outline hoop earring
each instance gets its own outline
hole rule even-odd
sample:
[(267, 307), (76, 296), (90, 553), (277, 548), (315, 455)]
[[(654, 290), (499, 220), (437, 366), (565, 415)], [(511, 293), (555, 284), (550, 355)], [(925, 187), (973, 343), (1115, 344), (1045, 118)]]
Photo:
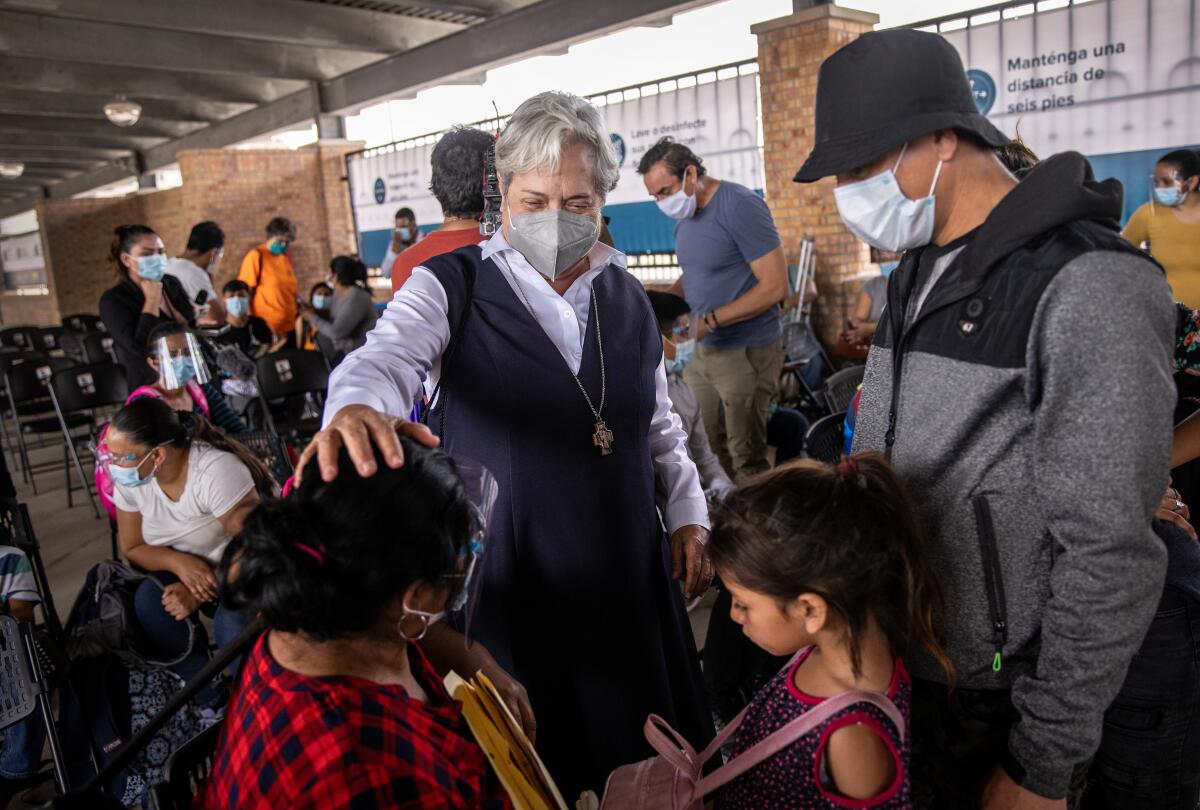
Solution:
[[(429, 629), (431, 622), (429, 617), (414, 613), (407, 613), (400, 621), (398, 625), (398, 631), (401, 638), (410, 643), (416, 642), (422, 640), (426, 635)], [(422, 620), (423, 625), (419, 634), (412, 636), (406, 634), (403, 628), (403, 620), (411, 616), (414, 616)]]

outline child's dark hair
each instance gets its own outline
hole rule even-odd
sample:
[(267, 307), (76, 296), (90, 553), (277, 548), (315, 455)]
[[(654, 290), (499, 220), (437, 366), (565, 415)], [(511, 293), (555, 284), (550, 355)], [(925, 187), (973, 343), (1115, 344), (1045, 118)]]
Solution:
[(875, 453), (861, 453), (845, 459), (836, 467), (808, 459), (792, 462), (751, 479), (731, 493), (717, 511), (708, 549), (719, 574), (747, 589), (773, 597), (783, 606), (805, 593), (820, 595), (843, 626), (856, 676), (861, 670), (861, 639), (872, 616), (886, 636), (895, 655), (902, 654), (912, 640), (927, 649), (953, 679), (953, 667), (940, 642), (936, 629), (943, 611), (943, 597), (917, 530), (915, 518), (902, 484), (883, 457)]
[(223, 295), (228, 295), (234, 293), (244, 292), (250, 294), (250, 288), (247, 283), (238, 279), (231, 279), (225, 283), (222, 289)]
[(162, 338), (182, 334), (188, 334), (191, 330), (176, 321), (164, 321), (151, 329), (147, 336), (147, 340), (144, 347), (145, 357), (150, 358), (156, 357), (157, 345)]
[(110, 256), (116, 264), (118, 272), (123, 278), (129, 279), (129, 273), (128, 269), (121, 260), (121, 254), (130, 252), (141, 237), (157, 234), (154, 230), (144, 225), (136, 224), (130, 225), (121, 225), (114, 229), (114, 238), (110, 250)]
[(227, 436), (223, 430), (214, 426), (201, 414), (176, 411), (163, 400), (153, 397), (140, 397), (119, 410), (112, 419), (111, 429), (119, 431), (137, 445), (153, 448), (166, 444), (182, 449), (194, 441), (202, 442), (218, 450), (234, 454), (247, 468), (261, 497), (275, 492), (276, 484), (265, 464), (245, 446)]
[(355, 256), (341, 255), (335, 257), (331, 260), (330, 267), (332, 273), (340, 284), (344, 286), (358, 286), (367, 290), (367, 269), (364, 263)]
[[(325, 483), (316, 464), (306, 465), (300, 486), (283, 499), (266, 499), (247, 517), (238, 546), (225, 555), (220, 576), (232, 605), (263, 615), (269, 627), (286, 632), (298, 632), (320, 641), (368, 634), (394, 599), (418, 581), (441, 585), (455, 570), (459, 554), (473, 529), (473, 508), (450, 457), (403, 438), (404, 466), (392, 470), (376, 449), (377, 472), (369, 477), (360, 476), (344, 447), (338, 458), (339, 476)], [(240, 545), (236, 574), (228, 575)]]

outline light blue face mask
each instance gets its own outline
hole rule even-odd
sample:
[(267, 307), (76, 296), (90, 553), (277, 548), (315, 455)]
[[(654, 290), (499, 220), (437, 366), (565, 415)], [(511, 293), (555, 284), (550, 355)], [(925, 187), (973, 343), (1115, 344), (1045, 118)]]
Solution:
[(1175, 207), (1182, 203), (1189, 192), (1183, 192), (1177, 185), (1164, 188), (1154, 188), (1153, 192), (1156, 202), (1167, 207)]
[(406, 227), (398, 227), (396, 231), (402, 242), (409, 242), (412, 238), (412, 233), (410, 228)]
[(886, 278), (890, 276), (899, 265), (899, 261), (894, 261), (890, 262), (885, 262), (880, 264), (881, 275)]
[(329, 304), (329, 296), (324, 294), (317, 294), (312, 296), (312, 305), (315, 310), (324, 310), (328, 308)]
[(675, 343), (675, 358), (667, 360), (666, 367), (667, 374), (680, 374), (694, 356), (695, 346), (695, 340), (691, 339)]
[(943, 162), (938, 162), (927, 196), (916, 200), (908, 198), (899, 187), (895, 174), (906, 152), (907, 143), (892, 168), (869, 178), (835, 188), (835, 198), (839, 214), (847, 228), (868, 245), (887, 252), (899, 252), (929, 244), (933, 236), (935, 205), (934, 192)]
[(191, 357), (173, 357), (171, 360), (172, 369), (178, 386), (185, 385), (196, 377), (196, 369), (193, 361)]
[(154, 476), (157, 470), (157, 466), (147, 477), (143, 478), (139, 476), (139, 469), (154, 452), (155, 447), (132, 467), (125, 467), (112, 464), (108, 465), (109, 474), (114, 484), (126, 488), (137, 488), (149, 482)]
[(138, 275), (143, 279), (149, 281), (161, 281), (165, 274), (165, 270), (167, 262), (166, 257), (160, 254), (153, 254), (155, 255), (143, 256), (138, 259)]
[(235, 317), (242, 317), (249, 313), (249, 299), (242, 297), (232, 297), (225, 299), (226, 308), (229, 313)]

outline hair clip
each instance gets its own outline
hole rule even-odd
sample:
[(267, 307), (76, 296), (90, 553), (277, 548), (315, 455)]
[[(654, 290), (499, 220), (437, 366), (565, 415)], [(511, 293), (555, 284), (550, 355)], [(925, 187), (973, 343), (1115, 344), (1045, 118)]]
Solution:
[(837, 474), (846, 482), (855, 484), (865, 489), (867, 485), (866, 479), (861, 473), (858, 463), (852, 456), (843, 456), (842, 461), (837, 465), (836, 470)]
[(323, 567), (325, 563), (325, 546), (321, 545), (315, 548), (299, 541), (293, 541), (294, 546), (314, 559), (319, 567)]

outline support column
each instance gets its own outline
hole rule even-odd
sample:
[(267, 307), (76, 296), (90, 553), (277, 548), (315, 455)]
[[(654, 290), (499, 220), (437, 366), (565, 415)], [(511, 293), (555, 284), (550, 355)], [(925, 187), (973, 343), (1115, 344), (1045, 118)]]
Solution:
[[(835, 51), (874, 28), (879, 15), (828, 4), (804, 8), (788, 16), (756, 24), (750, 30), (757, 36), (764, 143), (765, 191), (790, 264), (797, 260), (802, 236), (812, 234), (818, 255), (816, 281), (820, 296), (814, 308), (814, 323), (825, 344), (833, 347), (864, 281), (878, 270), (869, 263), (869, 248), (846, 229), (838, 215), (833, 193), (834, 182), (831, 177), (813, 184), (797, 184), (791, 179), (814, 145), (817, 76), (821, 62)], [(797, 7), (809, 4), (797, 1)]]
[(344, 118), (339, 115), (331, 115), (321, 114), (316, 117), (317, 134), (319, 140), (341, 140), (346, 138)]

